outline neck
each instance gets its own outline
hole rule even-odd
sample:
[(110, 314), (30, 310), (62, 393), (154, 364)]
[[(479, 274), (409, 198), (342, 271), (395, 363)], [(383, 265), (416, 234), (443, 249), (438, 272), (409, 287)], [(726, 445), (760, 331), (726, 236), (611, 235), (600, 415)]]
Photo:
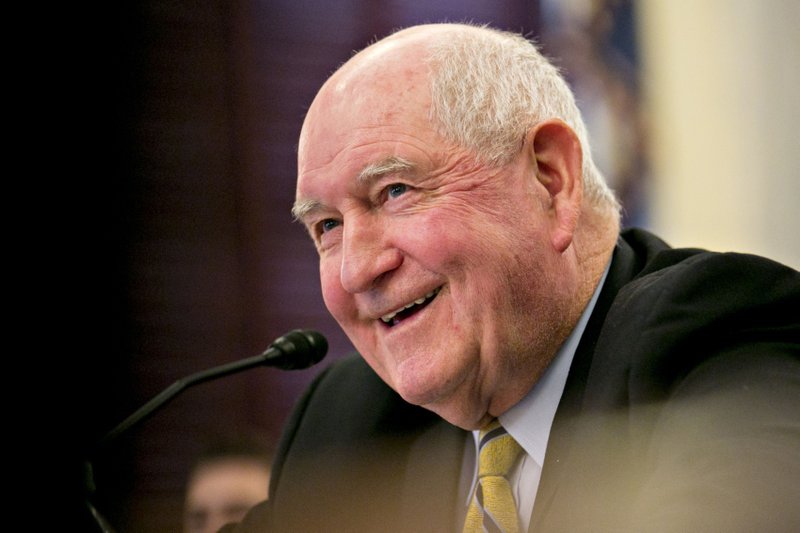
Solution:
[(578, 223), (578, 228), (574, 237), (574, 244), (580, 269), (577, 307), (580, 309), (578, 316), (588, 303), (600, 281), (613, 252), (619, 233), (619, 218), (615, 214), (602, 213), (589, 209), (584, 209)]

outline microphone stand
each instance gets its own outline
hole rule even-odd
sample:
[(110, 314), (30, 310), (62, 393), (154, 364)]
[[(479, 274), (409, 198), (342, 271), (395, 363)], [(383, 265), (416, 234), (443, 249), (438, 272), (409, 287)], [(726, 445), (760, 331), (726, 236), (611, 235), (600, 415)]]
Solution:
[[(152, 415), (155, 411), (169, 402), (186, 389), (197, 384), (223, 377), (259, 366), (272, 366), (287, 370), (308, 368), (323, 359), (328, 349), (327, 339), (318, 332), (298, 329), (276, 339), (265, 352), (259, 355), (225, 364), (192, 374), (176, 381), (137, 410), (104, 436), (95, 448), (95, 453), (99, 452), (122, 434)], [(90, 513), (102, 533), (115, 533), (107, 519), (97, 510), (92, 501), (92, 497), (96, 491), (91, 460), (84, 460), (84, 476), (85, 502)]]

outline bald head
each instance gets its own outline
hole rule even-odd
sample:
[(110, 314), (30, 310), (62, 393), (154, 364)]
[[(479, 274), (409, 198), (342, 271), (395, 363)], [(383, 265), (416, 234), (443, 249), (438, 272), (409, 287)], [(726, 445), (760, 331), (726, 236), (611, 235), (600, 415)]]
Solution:
[(369, 46), (356, 54), (332, 75), (319, 91), (309, 110), (301, 137), (301, 151), (308, 132), (321, 114), (328, 115), (341, 112), (351, 112), (365, 108), (378, 115), (376, 122), (388, 118), (405, 102), (416, 107), (428, 116), (430, 109), (430, 85), (431, 75), (429, 61), (432, 46), (446, 39), (450, 35), (475, 30), (468, 26), (449, 24), (432, 24), (413, 27), (399, 31)]
[[(308, 153), (306, 144), (309, 138), (316, 138), (320, 135), (330, 135), (336, 133), (319, 130), (325, 123), (342, 124), (340, 117), (352, 116), (367, 117), (372, 124), (384, 123), (401, 113), (413, 113), (427, 117), (430, 104), (429, 73), (426, 64), (427, 46), (432, 39), (441, 38), (433, 27), (420, 27), (402, 31), (372, 45), (357, 54), (332, 75), (319, 91), (308, 112), (300, 138), (299, 149), (301, 155)], [(333, 157), (334, 154), (318, 154), (324, 157)]]
[(473, 27), (454, 24), (428, 24), (400, 30), (358, 52), (338, 70), (334, 74), (323, 87), (319, 94), (323, 94), (327, 90), (343, 90), (362, 78), (377, 89), (381, 87), (386, 88), (393, 87), (392, 79), (377, 77), (390, 73), (397, 75), (408, 75), (427, 74), (426, 64), (430, 53), (430, 47), (447, 39), (452, 35), (476, 31)]

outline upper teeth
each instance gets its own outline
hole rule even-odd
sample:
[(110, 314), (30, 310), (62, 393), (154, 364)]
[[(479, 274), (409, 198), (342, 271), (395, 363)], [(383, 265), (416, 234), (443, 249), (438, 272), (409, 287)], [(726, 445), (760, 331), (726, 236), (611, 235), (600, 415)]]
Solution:
[(381, 317), (381, 320), (386, 323), (390, 322), (396, 315), (404, 310), (409, 308), (415, 305), (419, 305), (423, 303), (428, 299), (432, 297), (437, 293), (438, 289), (435, 289), (424, 296), (413, 301), (400, 308)]

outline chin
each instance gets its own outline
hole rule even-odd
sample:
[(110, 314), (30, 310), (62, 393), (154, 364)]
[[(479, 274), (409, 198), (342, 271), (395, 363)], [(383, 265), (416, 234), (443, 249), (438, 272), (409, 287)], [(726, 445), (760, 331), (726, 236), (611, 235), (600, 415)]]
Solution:
[(467, 402), (450, 399), (451, 400), (430, 404), (423, 404), (422, 407), (433, 412), (449, 423), (465, 430), (470, 431), (481, 428), (493, 418), (480, 404), (472, 402)]
[(398, 375), (394, 382), (393, 387), (400, 396), (407, 402), (416, 405), (423, 406), (434, 403), (441, 398), (443, 394), (439, 385), (428, 380), (423, 376), (414, 375), (408, 376)]
[(403, 362), (396, 368), (394, 387), (404, 400), (412, 404), (421, 406), (442, 415), (446, 412), (453, 410), (453, 406), (463, 404), (465, 400), (460, 392), (464, 389), (464, 384), (469, 373), (463, 369), (460, 373), (457, 369), (431, 367), (429, 358), (425, 358), (423, 363), (410, 359)]

